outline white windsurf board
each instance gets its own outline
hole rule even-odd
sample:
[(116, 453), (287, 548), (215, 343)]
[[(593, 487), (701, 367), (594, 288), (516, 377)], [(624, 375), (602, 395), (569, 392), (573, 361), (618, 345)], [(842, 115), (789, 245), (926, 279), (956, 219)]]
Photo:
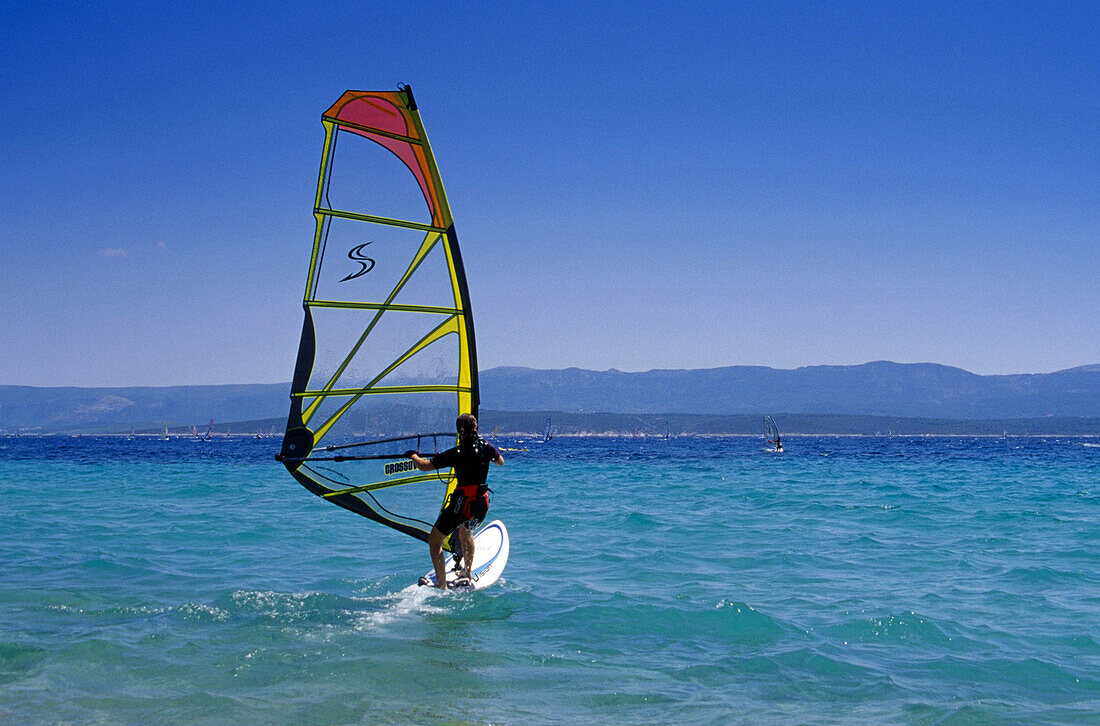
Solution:
[[(507, 562), (509, 551), (509, 542), (507, 530), (500, 520), (494, 520), (480, 529), (474, 534), (475, 550), (473, 566), (471, 572), (470, 585), (456, 589), (482, 589), (495, 583), (500, 577)], [(455, 570), (455, 563), (453, 555), (447, 555), (445, 562), (445, 575), (450, 588), (459, 576)], [(437, 585), (434, 570), (427, 573), (424, 577), (431, 586)]]

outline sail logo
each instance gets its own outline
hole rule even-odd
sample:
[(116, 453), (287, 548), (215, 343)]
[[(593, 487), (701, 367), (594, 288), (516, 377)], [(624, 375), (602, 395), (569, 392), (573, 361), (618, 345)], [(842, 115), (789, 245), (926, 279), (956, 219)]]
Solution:
[(414, 462), (410, 460), (407, 461), (404, 461), (386, 464), (384, 468), (385, 474), (388, 476), (413, 470), (417, 467)]
[(349, 259), (357, 263), (361, 266), (359, 270), (348, 275), (339, 281), (342, 282), (348, 281), (359, 277), (371, 271), (375, 265), (375, 259), (365, 256), (363, 249), (372, 242), (367, 242), (350, 249), (347, 255)]

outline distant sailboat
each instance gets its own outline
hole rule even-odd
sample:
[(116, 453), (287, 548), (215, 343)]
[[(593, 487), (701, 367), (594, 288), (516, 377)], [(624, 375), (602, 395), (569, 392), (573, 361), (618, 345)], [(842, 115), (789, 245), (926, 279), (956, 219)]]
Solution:
[(169, 440), (169, 435), (168, 426), (165, 422), (164, 427), (164, 440)]
[(207, 441), (211, 439), (214, 426), (214, 421), (212, 418), (209, 423), (208, 428), (203, 438), (203, 440)]
[(550, 441), (553, 437), (553, 432), (550, 418), (548, 418), (544, 435), (544, 442)]

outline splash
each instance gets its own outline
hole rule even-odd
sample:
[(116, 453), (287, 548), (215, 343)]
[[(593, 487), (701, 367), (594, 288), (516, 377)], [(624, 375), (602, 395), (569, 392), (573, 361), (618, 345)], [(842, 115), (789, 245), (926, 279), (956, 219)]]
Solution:
[(368, 631), (378, 629), (394, 623), (409, 620), (423, 615), (446, 612), (441, 603), (448, 594), (435, 588), (410, 585), (399, 591), (378, 596), (361, 598), (363, 602), (374, 609), (361, 614), (356, 624), (358, 630)]

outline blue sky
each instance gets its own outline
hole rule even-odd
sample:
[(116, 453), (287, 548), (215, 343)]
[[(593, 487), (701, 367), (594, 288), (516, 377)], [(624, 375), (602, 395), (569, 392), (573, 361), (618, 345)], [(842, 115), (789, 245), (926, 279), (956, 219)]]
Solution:
[(1, 26), (0, 229), (8, 291), (0, 301), (4, 332), (0, 384), (107, 386), (287, 381), (293, 370), (313, 224), (311, 209), (323, 136), (319, 115), (345, 90), (413, 86), (447, 188), (468, 271), (482, 369), (500, 365), (635, 370), (752, 364), (783, 368), (880, 360), (944, 363), (980, 373), (1046, 372), (1100, 361), (1100, 74), (1097, 70), (1100, 6), (1086, 3), (823, 3), (753, 4), (605, 3), (279, 3), (266, 4), (18, 3), (6, 5)]

